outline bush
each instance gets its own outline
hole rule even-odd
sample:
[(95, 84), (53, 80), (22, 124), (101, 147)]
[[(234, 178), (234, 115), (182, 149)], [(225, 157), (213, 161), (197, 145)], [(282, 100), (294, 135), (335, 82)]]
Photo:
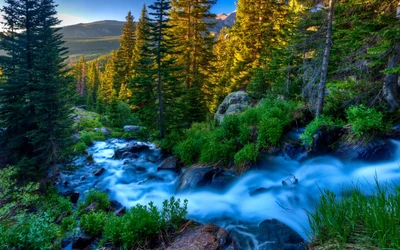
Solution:
[(162, 214), (163, 220), (173, 227), (176, 231), (181, 225), (183, 220), (186, 216), (188, 212), (187, 213), (187, 208), (188, 200), (185, 199), (182, 206), (181, 205), (180, 199), (175, 199), (175, 197), (171, 197), (170, 200), (165, 200), (163, 203), (163, 210)]
[(106, 219), (104, 227), (104, 232), (102, 242), (107, 241), (112, 241), (114, 245), (119, 246), (123, 244), (122, 237), (122, 231), (124, 227), (124, 222), (125, 224), (123, 217), (110, 216)]
[(90, 189), (85, 195), (85, 199), (84, 202), (80, 202), (78, 206), (78, 209), (82, 211), (84, 209), (94, 202), (96, 203), (96, 210), (101, 210), (106, 211), (109, 209), (110, 205), (110, 203), (108, 199), (108, 195), (105, 193), (94, 189)]
[(73, 154), (78, 155), (83, 154), (87, 149), (87, 145), (83, 142), (79, 142), (73, 146)]
[(103, 232), (107, 216), (107, 215), (104, 211), (94, 212), (92, 211), (87, 214), (82, 215), (82, 216), (80, 220), (80, 225), (82, 229), (88, 233), (93, 236), (97, 236), (101, 234)]
[(70, 232), (74, 230), (78, 225), (78, 219), (76, 217), (72, 215), (73, 216), (69, 216), (62, 219), (61, 223), (61, 227), (64, 232)]
[(108, 106), (107, 111), (107, 116), (106, 121), (107, 125), (111, 126), (112, 127), (122, 127), (126, 125), (139, 125), (141, 124), (140, 120), (137, 115), (133, 114), (131, 109), (129, 105), (123, 102), (113, 102)]
[(4, 225), (0, 226), (0, 249), (59, 249), (60, 245), (61, 231), (60, 227), (52, 222), (53, 220), (46, 214), (41, 215), (37, 214), (30, 214), (18, 217), (18, 221), (9, 227)]
[(217, 128), (213, 133), (209, 133), (207, 137), (204, 138), (205, 142), (200, 149), (201, 149), (200, 162), (205, 163), (214, 163), (221, 162), (226, 165), (233, 157), (236, 151), (237, 147), (235, 139), (225, 139), (226, 133), (222, 128)]
[(264, 116), (259, 126), (258, 137), (258, 146), (261, 148), (267, 148), (271, 145), (275, 146), (279, 144), (281, 138), (283, 133), (283, 129), (282, 122), (277, 118), (273, 117), (271, 118), (267, 116)]
[(71, 214), (72, 212), (72, 205), (71, 201), (67, 198), (65, 197), (59, 196), (54, 188), (50, 188), (47, 192), (46, 195), (40, 198), (37, 205), (42, 206), (44, 211), (48, 216), (54, 220), (56, 220), (60, 215), (65, 214)]
[(235, 165), (239, 165), (244, 164), (248, 162), (256, 162), (258, 154), (258, 149), (254, 143), (250, 143), (246, 145), (245, 145), (241, 150), (236, 153), (234, 157), (234, 161)]
[(78, 122), (77, 127), (78, 130), (92, 131), (94, 128), (98, 128), (102, 127), (102, 125), (98, 118), (86, 118), (84, 117)]
[(123, 226), (121, 232), (121, 238), (124, 247), (128, 249), (136, 247), (141, 245), (145, 242), (155, 237), (158, 233), (160, 228), (164, 228), (165, 224), (163, 226), (161, 213), (156, 206), (155, 207), (151, 201), (148, 206), (141, 205), (137, 204), (136, 206), (131, 208), (123, 217)]
[(383, 117), (382, 113), (373, 108), (368, 108), (363, 105), (353, 106), (346, 110), (346, 117), (351, 126), (353, 134), (358, 137), (366, 133), (371, 133), (382, 132), (388, 128), (387, 124), (386, 127), (383, 122)]
[(303, 144), (311, 145), (313, 140), (313, 138), (317, 131), (322, 125), (326, 125), (330, 126), (334, 125), (334, 123), (332, 117), (328, 116), (322, 116), (320, 117), (315, 119), (307, 125), (305, 130), (303, 134), (300, 135), (300, 138), (303, 142)]
[(84, 144), (88, 146), (92, 145), (94, 140), (92, 134), (88, 132), (82, 132), (80, 136), (80, 141), (84, 143)]
[(229, 139), (234, 138), (239, 134), (239, 130), (240, 120), (239, 116), (235, 115), (230, 115), (225, 117), (220, 126), (221, 131), (218, 132), (220, 132), (222, 137), (229, 140)]

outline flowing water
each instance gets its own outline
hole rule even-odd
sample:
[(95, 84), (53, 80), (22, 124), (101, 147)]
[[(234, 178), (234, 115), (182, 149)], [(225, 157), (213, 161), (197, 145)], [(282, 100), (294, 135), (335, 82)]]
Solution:
[[(110, 199), (115, 199), (127, 207), (132, 207), (138, 203), (145, 204), (151, 201), (160, 206), (162, 202), (172, 196), (188, 200), (188, 217), (197, 221), (205, 223), (210, 222), (240, 233), (246, 238), (244, 249), (262, 249), (263, 242), (258, 242), (257, 238), (245, 228), (246, 223), (259, 223), (264, 220), (274, 218), (286, 224), (299, 233), (303, 238), (307, 239), (309, 229), (306, 212), (318, 198), (322, 189), (329, 189), (338, 193), (344, 185), (356, 184), (365, 186), (365, 190), (369, 189), (369, 184), (374, 184), (376, 176), (380, 180), (398, 184), (400, 175), (400, 142), (392, 141), (396, 150), (395, 158), (389, 161), (376, 163), (356, 162), (343, 162), (338, 159), (329, 156), (319, 157), (300, 162), (277, 156), (267, 156), (256, 166), (258, 170), (253, 170), (241, 176), (224, 189), (210, 189), (204, 188), (182, 193), (176, 193), (179, 176), (171, 171), (157, 171), (157, 167), (162, 158), (161, 151), (149, 143), (150, 149), (140, 152), (138, 159), (120, 160), (113, 159), (114, 149), (126, 146), (128, 142), (116, 139), (112, 139), (104, 142), (97, 142), (87, 151), (93, 155), (95, 163), (87, 166), (83, 158), (76, 161), (85, 166), (76, 170), (62, 173), (61, 178), (63, 182), (67, 181), (69, 185), (59, 185), (60, 191), (73, 190), (83, 193), (90, 188), (94, 188), (105, 191), (109, 194)], [(298, 179), (298, 184), (283, 186), (282, 181), (292, 174)], [(101, 167), (105, 168), (105, 172), (98, 177), (91, 175), (93, 171)]]

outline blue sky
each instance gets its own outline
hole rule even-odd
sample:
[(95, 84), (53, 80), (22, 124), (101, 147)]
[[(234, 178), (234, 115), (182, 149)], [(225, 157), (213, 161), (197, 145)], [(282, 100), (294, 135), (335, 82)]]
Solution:
[[(69, 25), (82, 22), (89, 22), (103, 20), (125, 20), (126, 13), (130, 10), (133, 14), (136, 21), (139, 17), (141, 8), (142, 8), (143, 4), (149, 5), (155, 1), (152, 0), (55, 0), (55, 3), (59, 5), (58, 8), (59, 18), (63, 21), (62, 25)], [(235, 0), (218, 0), (217, 4), (212, 8), (213, 13), (218, 14), (223, 12), (228, 13), (235, 10)], [(0, 0), (0, 6), (4, 6), (4, 0)]]

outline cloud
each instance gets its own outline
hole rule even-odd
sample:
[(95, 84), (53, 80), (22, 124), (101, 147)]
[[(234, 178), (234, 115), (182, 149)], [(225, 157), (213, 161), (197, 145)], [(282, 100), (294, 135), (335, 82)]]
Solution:
[(81, 23), (86, 23), (90, 22), (89, 20), (82, 18), (65, 14), (61, 13), (58, 13), (57, 16), (62, 22), (61, 22), (60, 26), (67, 26), (76, 24)]

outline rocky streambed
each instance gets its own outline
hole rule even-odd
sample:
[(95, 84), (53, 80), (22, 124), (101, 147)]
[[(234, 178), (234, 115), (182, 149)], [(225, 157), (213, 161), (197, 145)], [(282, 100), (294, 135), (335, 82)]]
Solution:
[(395, 156), (385, 161), (371, 163), (360, 161), (342, 161), (332, 156), (300, 157), (303, 152), (295, 153), (296, 157), (288, 157), (287, 150), (281, 155), (265, 155), (251, 171), (238, 177), (230, 172), (205, 166), (192, 166), (182, 170), (175, 159), (163, 153), (152, 144), (135, 141), (128, 141), (117, 139), (110, 139), (102, 142), (96, 142), (88, 150), (90, 163), (85, 155), (76, 160), (77, 169), (63, 171), (57, 186), (61, 193), (69, 192), (76, 199), (83, 196), (86, 191), (92, 188), (106, 192), (112, 200), (116, 200), (127, 208), (140, 204), (147, 204), (151, 201), (160, 207), (162, 202), (172, 196), (188, 200), (188, 218), (205, 225), (182, 233), (170, 247), (170, 249), (305, 249), (304, 245), (308, 238), (309, 229), (306, 210), (310, 210), (319, 197), (320, 190), (329, 189), (339, 193), (342, 185), (358, 182), (366, 186), (374, 181), (376, 175), (380, 181), (398, 182), (400, 172), (399, 163), (399, 142), (393, 140), (390, 144)]

